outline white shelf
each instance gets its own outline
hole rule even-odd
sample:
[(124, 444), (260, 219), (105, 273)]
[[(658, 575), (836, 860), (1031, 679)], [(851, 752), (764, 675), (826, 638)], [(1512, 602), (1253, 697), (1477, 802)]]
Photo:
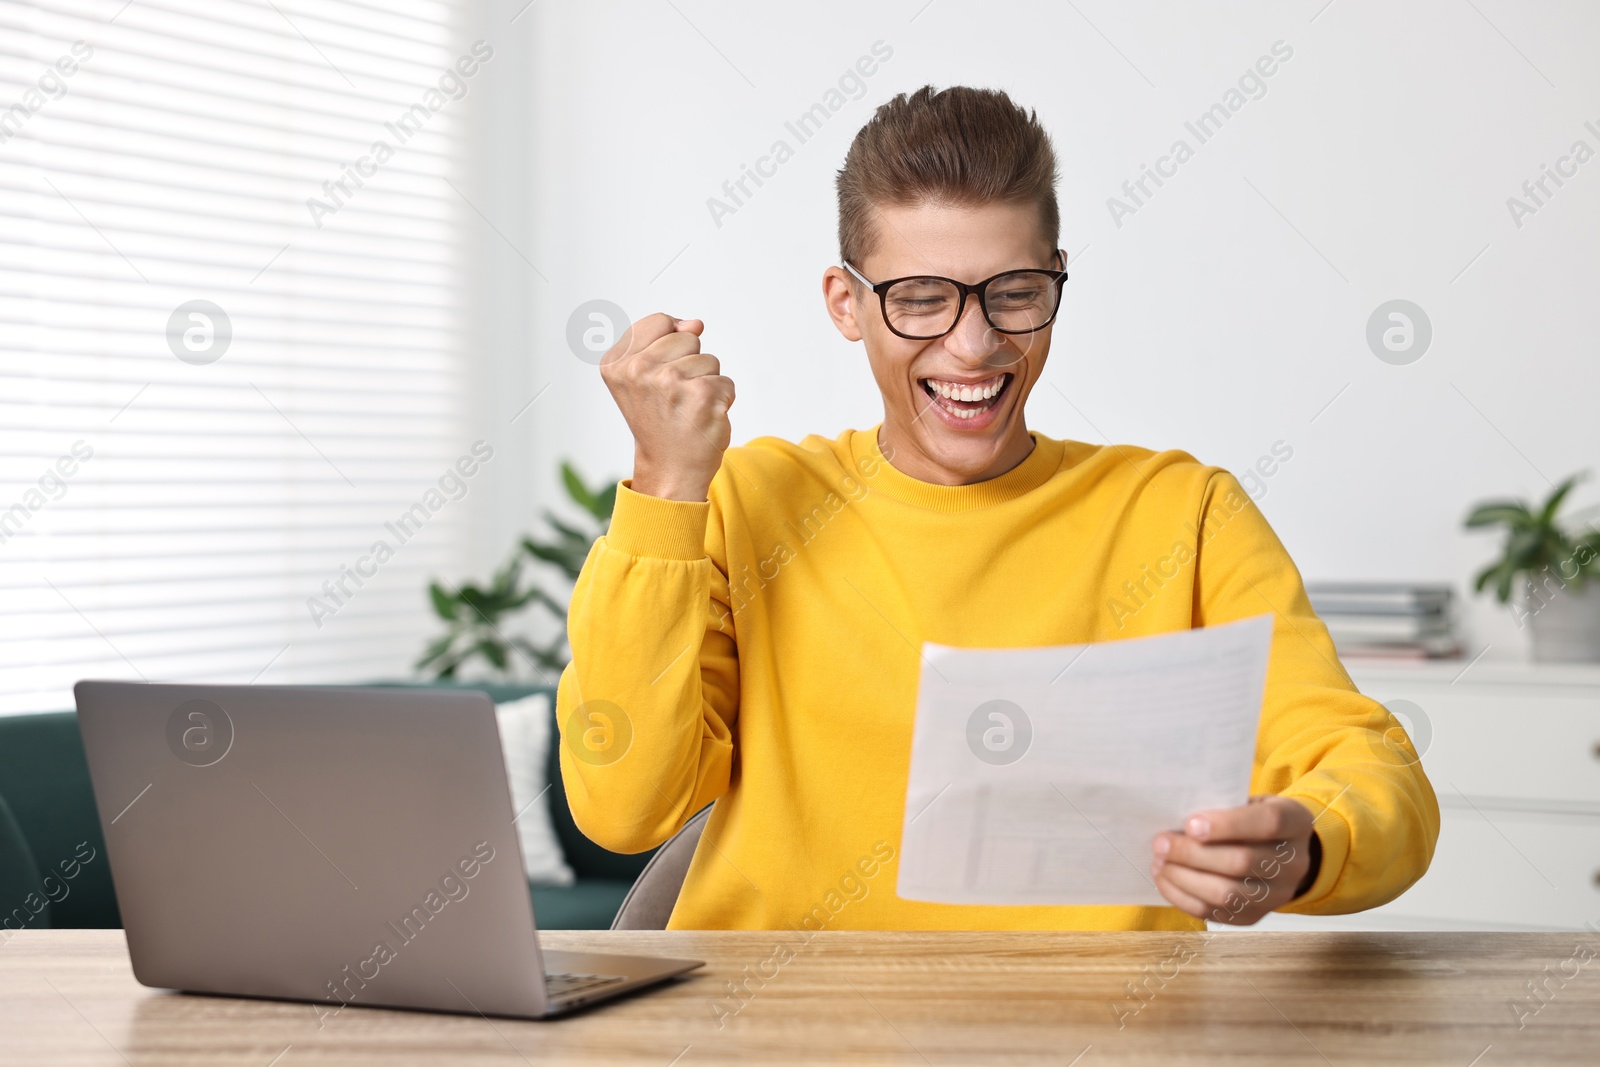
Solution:
[(1488, 685), (1551, 685), (1600, 687), (1600, 664), (1574, 663), (1538, 663), (1521, 660), (1495, 660), (1486, 656), (1475, 661), (1468, 658), (1414, 661), (1359, 657), (1355, 655), (1341, 655), (1341, 661), (1359, 686), (1364, 679), (1382, 682), (1409, 681), (1429, 683)]
[(1348, 916), (1272, 916), (1260, 929), (1576, 929), (1600, 916), (1600, 664), (1543, 663), (1490, 658), (1420, 661), (1365, 659), (1351, 655), (1341, 659), (1360, 691), (1397, 709), (1414, 742), (1441, 808), (1441, 833), (1430, 870), (1404, 894), (1380, 908)]

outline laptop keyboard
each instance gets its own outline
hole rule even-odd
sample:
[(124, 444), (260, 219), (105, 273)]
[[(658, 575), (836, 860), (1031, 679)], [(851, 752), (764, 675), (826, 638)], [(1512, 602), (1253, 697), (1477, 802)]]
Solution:
[(623, 976), (569, 973), (546, 973), (547, 994), (552, 998), (568, 996), (572, 994), (621, 983), (626, 980)]

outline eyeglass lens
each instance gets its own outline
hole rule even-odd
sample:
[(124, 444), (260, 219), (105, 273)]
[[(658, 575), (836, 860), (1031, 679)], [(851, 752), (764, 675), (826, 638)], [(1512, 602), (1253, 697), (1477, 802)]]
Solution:
[[(990, 325), (1002, 331), (1026, 332), (1038, 329), (1048, 323), (1055, 312), (1061, 291), (1052, 275), (1041, 271), (1019, 270), (1000, 275), (988, 282), (984, 294)], [(884, 307), (889, 324), (902, 334), (917, 338), (933, 338), (948, 332), (955, 325), (961, 298), (959, 290), (946, 280), (928, 277), (907, 279), (896, 283), (884, 295)]]

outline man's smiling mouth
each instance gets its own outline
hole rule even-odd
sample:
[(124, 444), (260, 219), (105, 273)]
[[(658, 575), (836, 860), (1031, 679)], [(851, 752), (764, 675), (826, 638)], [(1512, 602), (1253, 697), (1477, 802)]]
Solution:
[(933, 378), (923, 378), (918, 381), (935, 406), (957, 419), (964, 420), (975, 418), (999, 404), (1014, 378), (1013, 373), (1008, 372), (977, 382), (965, 382)]

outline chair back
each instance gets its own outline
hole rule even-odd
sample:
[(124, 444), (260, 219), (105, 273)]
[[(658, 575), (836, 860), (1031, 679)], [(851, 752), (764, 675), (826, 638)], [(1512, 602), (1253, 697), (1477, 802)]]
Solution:
[(624, 900), (612, 925), (612, 930), (665, 930), (712, 807), (708, 804), (653, 854)]

